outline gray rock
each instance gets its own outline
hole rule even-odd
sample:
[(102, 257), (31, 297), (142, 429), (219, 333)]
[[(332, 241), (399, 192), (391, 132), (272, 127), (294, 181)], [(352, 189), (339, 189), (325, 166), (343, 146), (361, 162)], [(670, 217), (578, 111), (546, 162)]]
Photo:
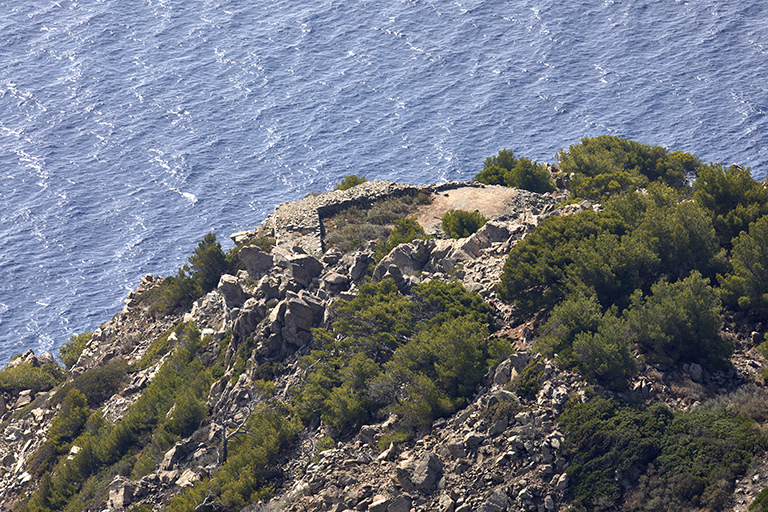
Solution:
[(418, 461), (408, 460), (398, 466), (396, 474), (398, 482), (408, 492), (415, 490), (431, 493), (436, 489), (442, 475), (443, 467), (443, 463), (436, 454), (432, 452), (427, 452)]
[(272, 268), (274, 261), (272, 255), (263, 251), (259, 248), (255, 246), (247, 246), (240, 249), (238, 253), (238, 257), (244, 264), (250, 277), (255, 280), (258, 280)]
[(700, 382), (702, 377), (702, 367), (696, 363), (690, 364), (689, 373), (691, 379), (695, 382)]
[(508, 419), (506, 416), (502, 416), (490, 427), (488, 431), (488, 435), (495, 436), (502, 433), (507, 429), (508, 423)]
[(450, 457), (456, 459), (463, 458), (467, 456), (466, 450), (462, 444), (454, 443), (444, 444), (441, 448), (441, 453), (445, 458)]
[(499, 364), (494, 375), (494, 383), (501, 386), (505, 385), (510, 382), (512, 376), (511, 373), (513, 369), (511, 360), (507, 359)]
[(569, 476), (565, 473), (564, 473), (557, 479), (556, 489), (558, 492), (563, 493), (568, 490), (569, 482)]
[(402, 244), (396, 247), (386, 256), (379, 263), (374, 270), (373, 277), (376, 280), (381, 280), (391, 265), (395, 265), (405, 274), (411, 274), (416, 271), (422, 269), (430, 257), (431, 251), (434, 246), (434, 240), (416, 240), (410, 243)]
[(321, 289), (325, 290), (330, 293), (336, 294), (349, 289), (350, 283), (348, 276), (334, 272), (329, 272), (322, 280)]
[(229, 308), (242, 306), (248, 297), (242, 289), (236, 277), (228, 274), (222, 275), (218, 284), (217, 290), (223, 297)]
[(372, 502), (368, 507), (368, 512), (387, 512), (388, 507), (392, 500), (382, 495), (375, 495)]
[(400, 495), (393, 500), (387, 507), (387, 512), (410, 512), (412, 503), (412, 501), (410, 497), (404, 495)]
[(322, 261), (325, 265), (330, 266), (334, 265), (340, 261), (343, 255), (343, 253), (337, 249), (333, 248), (326, 251), (322, 258)]
[(311, 256), (304, 254), (299, 254), (289, 259), (289, 270), (294, 280), (303, 286), (309, 286), (314, 278), (319, 276), (323, 268), (323, 264)]
[(505, 491), (501, 489), (498, 489), (479, 507), (478, 512), (505, 512), (509, 505), (509, 500)]
[(110, 509), (117, 510), (125, 509), (133, 503), (133, 497), (135, 488), (135, 484), (130, 480), (120, 476), (116, 476), (109, 486), (109, 492), (108, 505)]
[(353, 262), (349, 270), (349, 276), (352, 281), (356, 282), (363, 278), (368, 272), (369, 265), (374, 261), (370, 254), (365, 252), (359, 252), (354, 255)]
[(465, 437), (463, 441), (466, 447), (471, 450), (476, 448), (482, 443), (484, 439), (483, 435), (477, 432), (469, 432)]
[(439, 498), (438, 504), (438, 512), (454, 512), (455, 508), (455, 503), (453, 499), (448, 495), (444, 495)]
[(263, 300), (259, 301), (253, 298), (249, 298), (244, 304), (233, 324), (232, 332), (241, 339), (245, 339), (257, 330), (259, 323), (266, 317), (266, 306)]

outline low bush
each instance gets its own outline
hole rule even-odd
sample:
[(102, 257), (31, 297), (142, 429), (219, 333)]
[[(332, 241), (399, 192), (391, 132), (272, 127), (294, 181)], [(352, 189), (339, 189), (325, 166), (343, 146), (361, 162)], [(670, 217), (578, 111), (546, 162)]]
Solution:
[(165, 278), (160, 285), (148, 290), (140, 296), (140, 302), (148, 305), (151, 312), (162, 315), (168, 315), (188, 307), (198, 298), (213, 290), (218, 284), (221, 276), (226, 273), (234, 274), (241, 265), (237, 257), (237, 252), (231, 251), (228, 255), (223, 252), (215, 234), (211, 232), (205, 235), (188, 259), (188, 263), (179, 268), (176, 275)]
[(455, 210), (451, 209), (443, 216), (441, 220), (443, 232), (449, 237), (455, 239), (464, 238), (473, 234), (489, 220), (478, 212), (469, 212), (461, 210)]
[(71, 369), (76, 363), (88, 343), (92, 337), (93, 333), (91, 332), (85, 332), (85, 333), (70, 336), (69, 341), (64, 344), (59, 350), (59, 359), (67, 370)]
[(734, 271), (721, 279), (722, 289), (721, 293), (725, 302), (734, 309), (743, 311), (757, 321), (768, 322), (768, 250), (768, 214), (749, 225), (749, 232), (743, 232), (733, 240), (732, 261)]
[(631, 306), (625, 316), (633, 339), (650, 360), (667, 364), (695, 362), (712, 369), (721, 368), (727, 365), (732, 349), (731, 344), (724, 338), (720, 336), (721, 316), (721, 305), (715, 289), (709, 286), (709, 280), (704, 278), (697, 272), (693, 272), (688, 278), (672, 283), (662, 280), (653, 285), (651, 293), (643, 298), (639, 292), (633, 295)]
[(347, 176), (336, 186), (335, 190), (343, 191), (366, 182), (365, 176), (358, 177), (358, 176), (353, 174)]
[(669, 153), (667, 149), (659, 146), (652, 146), (613, 136), (606, 135), (593, 138), (583, 138), (580, 144), (571, 145), (567, 151), (561, 150), (557, 155), (562, 172), (574, 174), (570, 185), (572, 194), (582, 198), (598, 200), (624, 192), (647, 186), (650, 182), (662, 182), (671, 187), (679, 189), (685, 185), (688, 177), (697, 173), (702, 164), (697, 158), (682, 152)]
[(340, 212), (333, 216), (323, 219), (323, 226), (325, 231), (324, 242), (326, 248), (336, 248), (344, 252), (348, 252), (359, 249), (369, 241), (383, 242), (388, 237), (392, 229), (392, 225), (398, 220), (416, 211), (419, 205), (431, 203), (431, 195), (424, 190), (415, 195), (407, 195), (378, 200), (368, 208), (352, 207)]
[(423, 228), (415, 219), (409, 217), (405, 217), (396, 221), (394, 227), (390, 233), (386, 241), (379, 243), (374, 254), (374, 260), (377, 262), (384, 258), (392, 249), (403, 243), (409, 243), (417, 239), (424, 239), (429, 238)]
[(517, 158), (512, 151), (504, 149), (496, 157), (490, 157), (485, 160), (483, 170), (474, 177), (474, 181), (491, 185), (503, 185), (508, 187), (517, 188), (539, 193), (547, 193), (556, 189), (550, 173), (545, 166), (527, 158)]
[(54, 404), (61, 403), (67, 396), (70, 390), (76, 390), (84, 395), (89, 407), (95, 408), (120, 390), (125, 380), (129, 366), (120, 358), (116, 358), (103, 366), (84, 372), (65, 384), (51, 397)]
[(733, 239), (749, 229), (749, 225), (768, 213), (768, 190), (763, 183), (758, 182), (753, 179), (749, 168), (744, 168), (734, 165), (727, 167), (718, 163), (701, 166), (694, 184), (694, 200), (709, 213), (721, 244), (730, 249)]
[(61, 382), (65, 380), (66, 374), (58, 364), (54, 362), (49, 363), (39, 366), (35, 366), (32, 362), (26, 361), (17, 363), (12, 360), (0, 373), (0, 392), (8, 392), (13, 394), (17, 394), (21, 391), (30, 389), (34, 392), (48, 391), (53, 388)]

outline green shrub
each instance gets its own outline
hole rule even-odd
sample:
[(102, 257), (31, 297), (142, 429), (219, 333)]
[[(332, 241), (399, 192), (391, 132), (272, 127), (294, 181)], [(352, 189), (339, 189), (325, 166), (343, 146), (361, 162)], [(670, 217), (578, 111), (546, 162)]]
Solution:
[(59, 389), (52, 398), (52, 403), (61, 403), (72, 389), (77, 390), (85, 396), (89, 407), (96, 407), (119, 391), (127, 376), (128, 366), (119, 356), (103, 366), (82, 373)]
[(768, 214), (751, 224), (748, 232), (743, 232), (733, 240), (732, 260), (733, 272), (721, 278), (723, 299), (732, 308), (742, 310), (759, 321), (768, 321), (768, 250)]
[(85, 333), (70, 336), (69, 342), (66, 342), (59, 350), (59, 358), (67, 370), (71, 369), (77, 362), (81, 354), (92, 337), (93, 333), (91, 332), (85, 332)]
[(491, 157), (487, 157), (483, 165), (483, 171), (494, 168), (502, 169), (506, 172), (515, 167), (518, 163), (518, 159), (511, 150), (503, 149), (496, 155)]
[[(748, 418), (730, 413), (724, 408), (713, 410), (699, 409), (692, 412), (672, 412), (665, 404), (655, 404), (649, 407), (628, 405), (615, 400), (596, 398), (589, 402), (571, 407), (560, 418), (560, 425), (565, 434), (562, 454), (572, 462), (567, 471), (572, 480), (569, 495), (574, 510), (609, 510), (621, 505), (626, 498), (626, 508), (641, 510), (687, 510), (694, 509), (721, 510), (727, 502), (726, 497), (732, 492), (734, 479), (745, 471), (756, 453), (766, 446), (766, 439)], [(637, 484), (635, 490), (628, 492), (624, 490)]]
[(451, 209), (441, 219), (443, 232), (449, 237), (456, 239), (468, 237), (474, 233), (489, 220), (478, 212), (469, 212), (461, 210), (455, 210)]
[(341, 190), (339, 191), (347, 190), (353, 187), (361, 184), (367, 182), (365, 176), (358, 177), (353, 174), (347, 176), (336, 186), (335, 190)]
[(505, 185), (509, 187), (522, 189), (538, 193), (545, 193), (554, 191), (556, 188), (549, 171), (545, 165), (531, 160), (527, 158), (521, 158), (514, 167), (505, 174)]
[(584, 138), (580, 144), (571, 145), (567, 151), (558, 151), (559, 164), (563, 172), (574, 174), (571, 184), (571, 193), (578, 197), (599, 200), (609, 195), (613, 196), (621, 192), (643, 187), (652, 182), (659, 181), (678, 190), (685, 185), (687, 176), (696, 173), (701, 165), (698, 159), (686, 153), (678, 152), (669, 153), (667, 149), (659, 146), (652, 146), (613, 136), (606, 135), (593, 138)]
[[(625, 232), (626, 227), (617, 214), (608, 211), (601, 213), (588, 210), (575, 215), (549, 217), (538, 226), (536, 230), (518, 243), (510, 253), (504, 265), (500, 282), (495, 287), (501, 301), (513, 302), (524, 315), (531, 315), (542, 309), (550, 309), (565, 297), (569, 284), (569, 271), (577, 257), (586, 258), (586, 254), (594, 251), (594, 240), (600, 234), (621, 237)], [(598, 268), (611, 268), (601, 262)]]
[(581, 332), (577, 334), (573, 342), (573, 357), (576, 363), (576, 368), (590, 381), (599, 383), (609, 389), (617, 391), (626, 389), (630, 379), (637, 374), (638, 366), (637, 362), (631, 353), (632, 345), (631, 339), (628, 335), (628, 329), (625, 322), (615, 316), (609, 311), (602, 319), (596, 332)]
[(496, 157), (490, 157), (485, 160), (483, 170), (474, 177), (473, 181), (493, 185), (501, 185), (528, 190), (533, 192), (544, 193), (555, 190), (555, 185), (546, 166), (526, 158), (517, 158), (512, 151), (504, 149)]
[(721, 243), (727, 248), (731, 247), (732, 240), (743, 231), (747, 231), (751, 223), (763, 216), (768, 214), (768, 190), (765, 185), (752, 179), (749, 168), (742, 168), (735, 165), (728, 167), (718, 163), (702, 166), (694, 183), (694, 197), (696, 202), (709, 212), (715, 229)]
[(768, 512), (768, 487), (762, 489), (750, 505), (748, 510), (751, 512)]
[[(487, 166), (473, 178), (473, 181), (490, 185), (499, 185), (506, 186), (505, 176), (508, 171), (508, 169), (495, 165)], [(515, 163), (516, 165), (516, 158)]]
[(386, 241), (378, 245), (374, 255), (375, 262), (377, 262), (384, 258), (392, 249), (403, 243), (409, 243), (417, 239), (424, 239), (429, 238), (423, 228), (415, 219), (409, 217), (405, 217), (396, 221), (394, 227), (390, 233)]
[(537, 349), (551, 357), (556, 355), (558, 364), (566, 368), (576, 369), (585, 376), (587, 380), (598, 383), (610, 389), (618, 391), (626, 388), (628, 380), (637, 373), (637, 363), (631, 353), (633, 339), (625, 322), (609, 310), (605, 315), (595, 297), (573, 294), (556, 306), (541, 331), (541, 335), (537, 341)]
[(336, 447), (336, 442), (331, 437), (325, 436), (318, 440), (317, 445), (317, 451), (320, 452), (332, 449)]
[(32, 362), (26, 361), (17, 364), (12, 360), (0, 373), (0, 392), (8, 392), (13, 394), (17, 394), (21, 391), (29, 389), (35, 392), (47, 391), (51, 389), (61, 382), (66, 379), (66, 374), (59, 365), (54, 362), (48, 363), (41, 366), (34, 366)]
[(711, 223), (701, 208), (690, 202), (678, 203), (676, 194), (665, 185), (650, 186), (647, 194), (627, 193), (608, 202), (604, 211), (599, 213), (588, 210), (575, 215), (548, 218), (532, 233), (516, 245), (507, 257), (497, 291), (502, 300), (515, 303), (525, 314), (532, 314), (541, 309), (550, 309), (569, 293), (595, 294), (603, 309), (616, 305), (621, 311), (628, 306), (631, 295), (637, 288), (648, 294), (652, 284), (663, 277), (672, 282), (687, 277), (691, 270), (697, 270), (711, 279), (728, 267), (724, 254), (719, 247)]
[(530, 362), (508, 385), (509, 389), (519, 394), (524, 398), (531, 399), (535, 398), (541, 386), (541, 378), (544, 370), (543, 357), (538, 357)]
[(375, 241), (380, 242), (386, 240), (392, 229), (392, 224), (415, 211), (419, 205), (431, 203), (431, 195), (424, 190), (415, 195), (406, 195), (378, 200), (368, 208), (352, 207), (340, 212), (333, 216), (323, 219), (323, 226), (325, 231), (324, 244), (326, 248), (336, 248), (344, 252), (348, 252), (359, 249), (369, 241)]
[(230, 250), (227, 255), (228, 257), (233, 260), (240, 248), (247, 246), (254, 246), (269, 254), (276, 244), (276, 239), (271, 236), (259, 236)]
[(91, 413), (87, 405), (86, 397), (76, 389), (71, 389), (62, 403), (61, 408), (51, 423), (47, 439), (30, 459), (29, 466), (30, 473), (38, 477), (47, 472), (61, 455), (68, 453), (73, 440), (80, 435)]
[(469, 293), (458, 283), (447, 283), (436, 280), (414, 286), (412, 301), (401, 295), (390, 278), (378, 283), (363, 284), (357, 297), (349, 301), (339, 300), (332, 306), (337, 319), (329, 330), (317, 329), (313, 331), (317, 349), (301, 363), (309, 370), (306, 379), (296, 395), (297, 410), (305, 421), (321, 414), (324, 421), (339, 426), (354, 425), (383, 409), (400, 415), (399, 430), (403, 436), (429, 424), (436, 418), (452, 412), (470, 396), (488, 368), (511, 351), (510, 343), (488, 342), (487, 327), (493, 311), (477, 294)]
[(207, 233), (188, 259), (189, 263), (182, 266), (175, 276), (170, 276), (164, 279), (160, 285), (147, 291), (140, 296), (140, 301), (148, 305), (153, 313), (167, 315), (188, 307), (198, 298), (213, 290), (218, 285), (221, 275), (228, 273), (235, 273), (241, 264), (234, 251), (229, 254), (224, 253), (214, 233)]
[(695, 362), (710, 368), (718, 368), (726, 365), (732, 350), (731, 344), (720, 335), (721, 318), (720, 314), (721, 306), (716, 292), (709, 284), (709, 280), (703, 277), (696, 271), (685, 279), (671, 284), (663, 280), (653, 285), (650, 296), (643, 297), (639, 292), (633, 295), (632, 304), (626, 315), (628, 326), (636, 343), (653, 362), (678, 363)]

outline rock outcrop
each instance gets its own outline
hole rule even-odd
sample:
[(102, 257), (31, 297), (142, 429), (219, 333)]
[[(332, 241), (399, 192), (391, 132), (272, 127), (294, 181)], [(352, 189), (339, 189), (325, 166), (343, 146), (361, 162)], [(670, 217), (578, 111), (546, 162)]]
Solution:
[[(439, 237), (399, 245), (375, 265), (372, 244), (349, 254), (323, 247), (323, 219), (349, 206), (366, 206), (383, 197), (423, 192), (435, 194), (485, 185), (452, 183), (423, 187), (371, 181), (346, 191), (312, 195), (295, 202), (280, 204), (260, 228), (231, 235), (240, 245), (265, 233), (273, 234), (278, 244), (270, 253), (246, 244), (238, 253), (245, 268), (236, 275), (223, 275), (215, 289), (199, 299), (183, 314), (158, 317), (140, 299), (162, 281), (148, 274), (128, 297), (123, 311), (96, 329), (70, 374), (74, 377), (119, 359), (136, 366), (163, 334), (173, 341), (168, 331), (180, 322), (194, 321), (206, 341), (199, 350), (200, 361), (207, 366), (224, 357), (224, 375), (211, 386), (206, 403), (212, 419), (164, 452), (152, 472), (134, 480), (124, 473), (114, 477), (103, 492), (99, 510), (128, 510), (136, 504), (158, 510), (173, 496), (214, 473), (221, 460), (221, 439), (232, 426), (242, 424), (260, 400), (257, 383), (268, 369), (252, 364), (234, 370), (235, 362), (243, 350), (252, 362), (256, 355), (281, 367), (275, 375), (274, 395), (286, 401), (305, 375), (299, 360), (313, 348), (313, 329), (327, 327), (334, 319), (331, 304), (340, 298), (352, 298), (365, 281), (392, 278), (402, 293), (427, 280), (457, 280), (496, 307), (496, 335), (509, 338), (518, 351), (490, 370), (468, 404), (448, 418), (439, 419), (412, 441), (392, 443), (382, 452), (378, 445), (393, 418), (360, 427), (352, 433), (314, 422), (305, 429), (293, 447), (280, 456), (272, 504), (254, 504), (244, 510), (279, 509), (289, 511), (449, 512), (560, 511), (568, 509), (568, 461), (561, 454), (565, 433), (558, 430), (558, 418), (569, 401), (582, 401), (586, 384), (578, 374), (562, 370), (532, 352), (532, 334), (536, 319), (519, 318), (510, 307), (497, 302), (495, 288), (508, 252), (547, 216), (573, 214), (593, 204), (557, 206), (565, 191), (549, 196), (516, 191), (503, 210), (469, 238), (451, 240)], [(29, 471), (29, 460), (49, 436), (51, 422), (62, 406), (52, 400), (52, 394), (23, 390), (15, 395), (0, 395), (0, 415), (4, 429), (0, 442), (0, 509), (10, 510), (40, 483)], [(694, 364), (677, 368), (644, 367), (626, 397), (641, 401), (663, 401), (678, 409), (691, 407), (699, 394), (737, 389), (765, 364), (745, 351), (733, 371), (711, 373)], [(155, 377), (167, 356), (131, 371), (119, 392), (95, 405), (109, 422), (117, 423)], [(531, 362), (538, 365), (540, 387), (534, 398), (520, 396), (508, 386)], [(740, 488), (742, 495), (753, 497), (766, 483), (766, 475), (754, 470)], [(50, 354), (39, 357), (27, 352), (10, 365), (28, 362), (39, 366), (53, 361)], [(334, 449), (317, 452), (318, 442), (325, 437), (339, 439)], [(197, 510), (225, 510), (215, 501), (199, 503)]]

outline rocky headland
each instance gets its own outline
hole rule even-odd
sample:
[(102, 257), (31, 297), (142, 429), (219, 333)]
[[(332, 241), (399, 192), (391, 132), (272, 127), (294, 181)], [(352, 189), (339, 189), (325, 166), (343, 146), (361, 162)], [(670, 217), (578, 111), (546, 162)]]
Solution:
[[(243, 510), (411, 512), (415, 510), (449, 512), (557, 511), (569, 509), (569, 462), (560, 452), (566, 438), (557, 421), (567, 404), (584, 401), (588, 384), (579, 374), (561, 369), (535, 352), (532, 341), (541, 319), (524, 317), (497, 298), (495, 288), (509, 250), (547, 218), (599, 207), (586, 202), (561, 206), (569, 191), (563, 187), (548, 195), (474, 183), (447, 183), (424, 187), (373, 181), (346, 190), (310, 195), (298, 201), (282, 204), (257, 228), (232, 234), (245, 268), (234, 275), (222, 275), (217, 287), (186, 310), (162, 316), (150, 311), (141, 297), (161, 284), (161, 279), (148, 274), (126, 299), (125, 309), (97, 328), (69, 373), (69, 380), (121, 360), (130, 368), (120, 386), (91, 407), (116, 425), (150, 385), (171, 352), (153, 360), (147, 356), (156, 341), (181, 322), (194, 323), (205, 341), (196, 354), (204, 366), (223, 360), (223, 375), (211, 385), (206, 402), (208, 413), (198, 426), (167, 450), (156, 465), (139, 478), (120, 470), (94, 492), (82, 510), (157, 510), (198, 481), (211, 476), (222, 464), (222, 439), (245, 422), (260, 399), (255, 387), (264, 377), (264, 365), (251, 358), (237, 370), (238, 350), (249, 339), (262, 361), (280, 363), (273, 373), (275, 398), (290, 403), (293, 389), (306, 377), (300, 360), (313, 349), (313, 329), (328, 327), (334, 320), (331, 306), (336, 300), (354, 298), (363, 283), (391, 278), (403, 295), (420, 283), (432, 280), (457, 281), (495, 308), (493, 336), (509, 339), (516, 352), (488, 371), (466, 406), (417, 433), (414, 438), (379, 446), (393, 418), (379, 417), (355, 429), (341, 429), (317, 420), (305, 425), (277, 458), (270, 482), (274, 489), (272, 499), (247, 505)], [(42, 484), (30, 468), (30, 461), (48, 439), (52, 424), (62, 406), (55, 389), (37, 393), (28, 389), (0, 396), (2, 432), (0, 439), (0, 509), (13, 510)], [(640, 403), (664, 402), (674, 410), (687, 410), (708, 399), (752, 386), (766, 365), (752, 340), (725, 330), (736, 346), (730, 371), (708, 372), (695, 363), (679, 366), (644, 366), (621, 397)], [(399, 245), (376, 264), (373, 243), (348, 253), (326, 248), (323, 220), (350, 207), (365, 208), (381, 198), (417, 193), (428, 194), (432, 201), (413, 214), (434, 238)], [(451, 208), (481, 212), (491, 219), (470, 238), (445, 239), (435, 219)], [(768, 482), (768, 462), (763, 454), (743, 476), (730, 499), (729, 509), (742, 511)], [(540, 386), (533, 397), (515, 392), (509, 384), (527, 369), (538, 375)], [(27, 353), (8, 364), (50, 365), (52, 356)], [(273, 236), (276, 244), (269, 253), (247, 243), (261, 236)], [(213, 495), (197, 503), (195, 510), (227, 510)], [(80, 449), (73, 444), (71, 457)], [(494, 414), (509, 409), (514, 414)]]

